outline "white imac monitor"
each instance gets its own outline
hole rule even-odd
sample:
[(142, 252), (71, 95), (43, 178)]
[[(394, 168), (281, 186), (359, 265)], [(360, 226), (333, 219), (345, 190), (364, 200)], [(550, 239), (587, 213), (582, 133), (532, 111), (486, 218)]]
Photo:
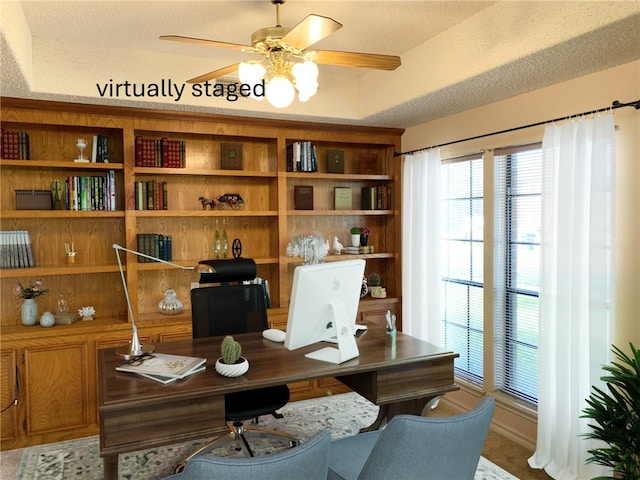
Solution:
[(327, 362), (339, 364), (358, 356), (359, 352), (354, 337), (356, 319), (365, 265), (365, 260), (355, 259), (319, 264), (298, 266), (295, 270), (288, 315), (288, 320), (284, 345), (287, 349), (292, 350), (336, 337), (337, 348), (328, 346), (304, 356)]

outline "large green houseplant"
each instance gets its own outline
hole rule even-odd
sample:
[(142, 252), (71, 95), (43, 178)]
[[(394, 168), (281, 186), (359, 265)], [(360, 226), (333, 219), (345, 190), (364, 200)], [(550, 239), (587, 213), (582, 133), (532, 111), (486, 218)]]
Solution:
[(586, 400), (589, 406), (583, 410), (582, 418), (587, 418), (593, 421), (589, 425), (593, 430), (584, 437), (602, 441), (605, 445), (588, 451), (592, 456), (586, 461), (610, 467), (614, 470), (614, 477), (598, 477), (599, 479), (612, 478), (627, 480), (640, 480), (640, 351), (630, 344), (631, 356), (627, 355), (617, 347), (612, 348), (616, 358), (611, 364), (602, 368), (608, 373), (600, 378), (606, 382), (607, 392), (594, 386), (590, 395)]

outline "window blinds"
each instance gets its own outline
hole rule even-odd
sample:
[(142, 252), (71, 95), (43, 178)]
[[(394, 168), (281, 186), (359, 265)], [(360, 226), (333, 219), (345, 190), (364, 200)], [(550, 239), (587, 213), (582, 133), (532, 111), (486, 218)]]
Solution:
[(494, 349), (496, 389), (509, 393), (531, 403), (537, 403), (538, 349), (538, 305), (539, 281), (542, 154), (540, 144), (515, 148), (495, 150), (494, 252)]
[(483, 372), (483, 252), (484, 248), (483, 229), (484, 222), (483, 213), (483, 159), (479, 156), (458, 158), (450, 162), (443, 162), (442, 171), (442, 209), (441, 216), (442, 248), (441, 253), (443, 324), (445, 346), (461, 355), (455, 362), (456, 373), (474, 383), (482, 384)]

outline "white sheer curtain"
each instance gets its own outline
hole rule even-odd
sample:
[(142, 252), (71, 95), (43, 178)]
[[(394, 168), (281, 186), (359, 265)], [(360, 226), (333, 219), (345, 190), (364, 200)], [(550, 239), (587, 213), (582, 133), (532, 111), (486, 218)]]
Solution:
[(580, 418), (592, 385), (601, 385), (602, 365), (608, 363), (612, 336), (614, 289), (614, 177), (615, 147), (613, 113), (547, 126), (543, 140), (543, 167), (541, 249), (538, 425), (536, 453), (528, 460), (533, 468), (543, 468), (555, 480), (589, 479), (607, 472), (601, 466), (585, 463), (589, 449), (596, 445), (580, 436), (588, 431), (588, 420)]
[(440, 171), (441, 161), (439, 149), (432, 149), (413, 155), (408, 155), (404, 157), (402, 192), (402, 282), (403, 286), (402, 319), (403, 332), (424, 340), (441, 345), (442, 334), (440, 308), (440, 286), (441, 282), (439, 253), (440, 249), (440, 218), (439, 213), (441, 201)]

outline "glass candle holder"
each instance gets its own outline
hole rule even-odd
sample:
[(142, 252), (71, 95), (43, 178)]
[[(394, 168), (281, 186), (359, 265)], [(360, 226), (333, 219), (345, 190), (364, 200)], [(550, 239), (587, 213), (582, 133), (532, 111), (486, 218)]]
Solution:
[(175, 315), (181, 313), (183, 310), (183, 303), (177, 298), (177, 294), (174, 290), (170, 288), (165, 291), (164, 298), (159, 302), (158, 307), (158, 311), (163, 314), (168, 315)]

